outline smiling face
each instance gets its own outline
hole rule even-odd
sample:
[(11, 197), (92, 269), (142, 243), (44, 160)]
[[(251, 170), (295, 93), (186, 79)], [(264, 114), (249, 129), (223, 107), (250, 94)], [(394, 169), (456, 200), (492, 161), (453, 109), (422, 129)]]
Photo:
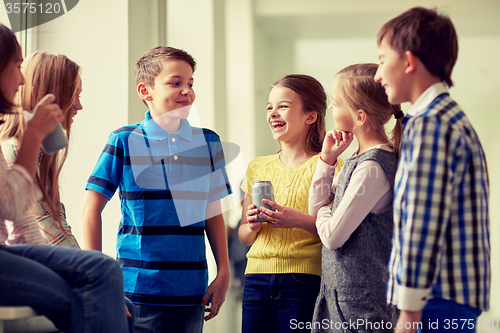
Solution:
[(275, 140), (285, 142), (304, 141), (310, 126), (308, 123), (308, 119), (310, 119), (310, 112), (304, 112), (302, 102), (299, 95), (291, 89), (276, 84), (272, 89), (269, 96), (269, 101), (267, 105), (267, 120)]
[(341, 78), (337, 77), (333, 83), (331, 95), (332, 99), (329, 109), (331, 110), (333, 119), (335, 123), (335, 129), (341, 131), (349, 132), (353, 133), (355, 122), (355, 115), (354, 113), (341, 96), (341, 92), (339, 88)]
[(406, 60), (399, 53), (390, 46), (387, 35), (382, 40), (378, 48), (379, 52), (379, 57), (380, 63), (375, 76), (375, 81), (381, 83), (384, 88), (389, 100), (390, 104), (397, 104), (410, 101), (410, 95), (406, 88), (407, 84), (405, 80)]
[(6, 101), (13, 105), (15, 97), (20, 85), (23, 85), (25, 81), (23, 76), (21, 72), (21, 64), (23, 60), (21, 55), (21, 51), (19, 48), (17, 55), (14, 56), (8, 64), (0, 78), (0, 90)]
[(188, 63), (182, 60), (168, 59), (163, 62), (160, 74), (155, 78), (154, 87), (147, 86), (148, 96), (145, 100), (150, 108), (152, 118), (162, 115), (169, 117), (180, 119), (186, 119), (189, 115), (191, 106), (195, 99), (195, 94), (193, 88), (194, 81), (192, 68)]

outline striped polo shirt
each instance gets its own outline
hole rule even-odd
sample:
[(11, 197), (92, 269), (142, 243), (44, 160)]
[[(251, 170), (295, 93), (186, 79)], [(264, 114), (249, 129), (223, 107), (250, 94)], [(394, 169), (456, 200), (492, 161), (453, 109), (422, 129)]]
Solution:
[(205, 249), (205, 215), (207, 203), (219, 200), (231, 193), (222, 146), (218, 135), (211, 130), (193, 127), (184, 118), (178, 133), (170, 133), (162, 129), (151, 117), (148, 110), (145, 120), (133, 125), (123, 127), (111, 133), (85, 188), (101, 193), (109, 198), (119, 189), (122, 216), (117, 237), (117, 260), (122, 266), (126, 296), (136, 303), (152, 305), (170, 306), (199, 305), (208, 285), (208, 273)]

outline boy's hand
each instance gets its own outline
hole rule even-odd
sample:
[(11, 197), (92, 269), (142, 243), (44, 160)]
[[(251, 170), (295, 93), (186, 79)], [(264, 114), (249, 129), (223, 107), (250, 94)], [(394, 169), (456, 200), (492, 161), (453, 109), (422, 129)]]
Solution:
[(205, 308), (205, 312), (210, 313), (203, 320), (207, 321), (213, 318), (218, 314), (223, 303), (224, 303), (226, 294), (228, 289), (230, 278), (229, 273), (227, 276), (218, 274), (214, 280), (209, 286), (204, 296), (203, 295), (201, 306), (207, 305), (208, 301), (211, 301), (210, 307)]
[(422, 315), (422, 311), (411, 311), (401, 310), (400, 315), (397, 322), (396, 327), (394, 333), (416, 333), (418, 329), (418, 323), (420, 323)]
[(321, 159), (326, 163), (330, 165), (334, 165), (338, 157), (343, 152), (347, 149), (353, 140), (354, 136), (352, 133), (348, 132), (334, 130), (330, 130), (326, 135), (323, 143), (321, 155)]

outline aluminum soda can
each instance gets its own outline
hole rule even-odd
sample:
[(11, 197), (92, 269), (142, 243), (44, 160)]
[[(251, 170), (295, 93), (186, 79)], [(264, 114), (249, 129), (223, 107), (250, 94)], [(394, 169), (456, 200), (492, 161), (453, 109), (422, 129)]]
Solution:
[[(261, 212), (259, 208), (263, 206), (264, 207), (274, 211), (274, 209), (268, 205), (262, 203), (262, 199), (267, 199), (274, 202), (274, 189), (271, 181), (255, 181), (252, 185), (251, 189), (252, 195), (252, 202), (259, 210), (259, 215)], [(259, 216), (256, 222), (267, 222), (267, 220)]]

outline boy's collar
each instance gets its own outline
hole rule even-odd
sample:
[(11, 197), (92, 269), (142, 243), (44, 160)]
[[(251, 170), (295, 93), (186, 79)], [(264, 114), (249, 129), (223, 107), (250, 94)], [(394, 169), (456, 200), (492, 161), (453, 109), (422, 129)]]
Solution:
[(448, 92), (448, 86), (443, 82), (439, 82), (432, 85), (425, 90), (412, 105), (406, 113), (410, 116), (414, 116), (418, 114), (424, 110), (435, 98), (443, 93)]
[(191, 127), (187, 119), (181, 119), (181, 124), (178, 133), (171, 133), (165, 130), (161, 127), (153, 120), (151, 116), (150, 111), (145, 112), (145, 119), (142, 123), (143, 130), (145, 131), (148, 136), (154, 139), (159, 141), (167, 139), (172, 135), (176, 135), (188, 141), (192, 141), (192, 132)]

